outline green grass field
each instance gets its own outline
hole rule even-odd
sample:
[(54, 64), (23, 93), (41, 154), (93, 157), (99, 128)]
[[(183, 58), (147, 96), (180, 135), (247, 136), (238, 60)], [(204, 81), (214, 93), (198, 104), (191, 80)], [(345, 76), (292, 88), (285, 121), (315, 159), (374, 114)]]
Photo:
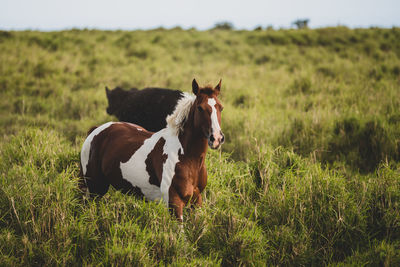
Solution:
[[(161, 29), (147, 31), (99, 31), (75, 30), (56, 32), (0, 32), (0, 266), (91, 265), (120, 266), (165, 265), (184, 266), (281, 265), (400, 266), (400, 29), (352, 29), (336, 27), (319, 29), (242, 31)], [(143, 201), (111, 189), (102, 199), (88, 200), (83, 198), (77, 187), (80, 149), (88, 128), (117, 118), (106, 115), (105, 87), (164, 87), (190, 91), (193, 77), (201, 84), (215, 84), (222, 78), (221, 99), (225, 106), (221, 125), (227, 139), (221, 151), (208, 151), (207, 162), (209, 181), (204, 194), (204, 207), (193, 211), (185, 210), (185, 222), (181, 225), (170, 216), (163, 204)]]

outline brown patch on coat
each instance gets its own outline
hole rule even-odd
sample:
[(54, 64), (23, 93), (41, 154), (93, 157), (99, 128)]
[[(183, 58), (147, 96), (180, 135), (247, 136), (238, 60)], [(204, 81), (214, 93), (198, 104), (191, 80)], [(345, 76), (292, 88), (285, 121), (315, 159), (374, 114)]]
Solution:
[(163, 166), (166, 161), (168, 157), (168, 155), (163, 153), (163, 148), (165, 144), (166, 140), (164, 138), (160, 138), (159, 140), (154, 147), (154, 149), (149, 153), (147, 158), (145, 162), (146, 166), (146, 170), (148, 173), (150, 177), (149, 179), (149, 183), (157, 186), (160, 187), (161, 182), (162, 178)]
[(91, 194), (102, 196), (107, 192), (110, 184), (117, 189), (127, 193), (132, 193), (139, 196), (144, 196), (140, 189), (131, 185), (127, 180), (123, 179), (120, 167), (120, 162), (127, 162), (136, 151), (143, 145), (144, 141), (153, 134), (136, 125), (128, 123), (115, 123), (102, 131), (94, 137), (90, 145), (90, 152), (85, 177), (82, 177), (80, 184), (88, 188)]

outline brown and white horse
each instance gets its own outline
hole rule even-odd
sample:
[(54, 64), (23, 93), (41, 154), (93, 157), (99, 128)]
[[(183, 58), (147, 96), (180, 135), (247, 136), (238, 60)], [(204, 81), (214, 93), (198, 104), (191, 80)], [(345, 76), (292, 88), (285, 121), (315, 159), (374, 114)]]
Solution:
[(220, 127), (222, 106), (217, 97), (220, 93), (221, 81), (215, 88), (209, 87), (199, 88), (195, 78), (192, 83), (193, 94), (186, 94), (179, 101), (174, 112), (167, 119), (167, 127), (155, 133), (150, 132), (135, 124), (120, 122), (110, 122), (102, 125), (92, 130), (84, 142), (81, 152), (81, 187), (88, 189), (91, 194), (103, 196), (107, 191), (110, 185), (121, 191), (145, 197), (150, 200), (161, 200), (172, 209), (179, 220), (183, 220), (183, 208), (189, 201), (200, 206), (202, 202), (201, 193), (207, 184), (207, 173), (205, 163), (205, 157), (208, 145), (213, 149), (218, 148), (224, 141), (224, 136)]

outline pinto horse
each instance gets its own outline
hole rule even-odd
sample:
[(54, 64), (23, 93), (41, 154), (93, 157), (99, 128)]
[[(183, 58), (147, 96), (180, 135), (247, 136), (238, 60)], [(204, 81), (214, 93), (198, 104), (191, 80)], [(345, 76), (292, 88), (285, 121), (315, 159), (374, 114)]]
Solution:
[(217, 86), (200, 88), (194, 78), (192, 84), (193, 94), (187, 94), (179, 100), (176, 109), (167, 119), (167, 127), (155, 133), (150, 132), (138, 125), (122, 122), (110, 122), (102, 125), (92, 130), (84, 142), (81, 152), (81, 189), (87, 188), (91, 194), (102, 196), (107, 192), (110, 185), (121, 191), (144, 197), (150, 200), (161, 200), (167, 205), (181, 222), (183, 219), (183, 208), (189, 201), (199, 207), (202, 203), (201, 193), (207, 184), (207, 173), (205, 163), (205, 158), (208, 146), (216, 150), (224, 141), (224, 136), (220, 127), (222, 106), (218, 98), (221, 86), (221, 80)]

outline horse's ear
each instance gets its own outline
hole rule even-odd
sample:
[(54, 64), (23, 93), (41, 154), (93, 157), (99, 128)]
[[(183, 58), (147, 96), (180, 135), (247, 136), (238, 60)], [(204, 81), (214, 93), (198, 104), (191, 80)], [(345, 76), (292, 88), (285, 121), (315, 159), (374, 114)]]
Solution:
[(193, 79), (192, 84), (192, 91), (196, 96), (199, 91), (199, 86), (196, 80), (197, 79)]
[(219, 82), (215, 87), (214, 89), (216, 92), (218, 96), (219, 93), (221, 88), (221, 84), (222, 80), (221, 78)]
[(106, 85), (105, 89), (107, 97), (108, 95), (109, 97), (110, 91), (110, 90)]

